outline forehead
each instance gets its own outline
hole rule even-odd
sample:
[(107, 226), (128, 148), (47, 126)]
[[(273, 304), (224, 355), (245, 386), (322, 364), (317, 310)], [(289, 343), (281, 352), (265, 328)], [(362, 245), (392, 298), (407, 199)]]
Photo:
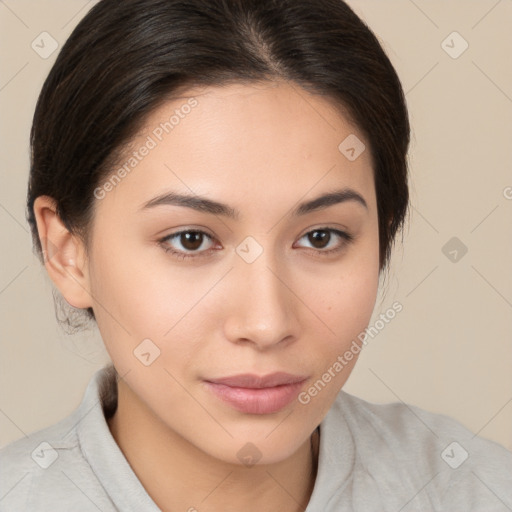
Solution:
[[(222, 196), (226, 194), (247, 204), (254, 198), (262, 208), (269, 200), (279, 198), (289, 201), (342, 185), (365, 191), (369, 202), (373, 199), (373, 172), (369, 145), (358, 128), (350, 122), (338, 105), (326, 97), (311, 94), (295, 84), (269, 82), (257, 84), (232, 84), (219, 87), (207, 87), (190, 89), (161, 105), (150, 114), (125, 153), (113, 169), (114, 173), (124, 166), (123, 180), (108, 195), (109, 199), (126, 200), (136, 208), (156, 194), (169, 189), (198, 194)], [(356, 158), (347, 158), (345, 141), (359, 153)]]

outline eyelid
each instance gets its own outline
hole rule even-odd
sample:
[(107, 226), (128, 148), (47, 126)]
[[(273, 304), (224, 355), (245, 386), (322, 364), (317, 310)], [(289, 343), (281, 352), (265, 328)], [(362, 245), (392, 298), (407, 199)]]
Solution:
[[(202, 228), (197, 228), (189, 227), (169, 234), (158, 240), (158, 244), (167, 252), (173, 254), (177, 259), (198, 258), (207, 256), (216, 249), (209, 249), (201, 251), (181, 251), (173, 249), (165, 243), (167, 240), (175, 238), (184, 233), (198, 233), (204, 235), (213, 241), (217, 241), (215, 237)], [(320, 256), (340, 252), (349, 244), (354, 241), (356, 237), (347, 230), (325, 225), (318, 227), (310, 228), (297, 238), (300, 240), (309, 234), (318, 231), (327, 231), (339, 237), (342, 241), (341, 245), (333, 249), (326, 250), (309, 247), (305, 248), (315, 253)]]
[(309, 234), (318, 231), (326, 231), (332, 233), (338, 237), (342, 240), (341, 246), (333, 249), (316, 249), (310, 247), (306, 248), (318, 254), (323, 255), (338, 252), (344, 249), (347, 244), (349, 244), (355, 240), (355, 236), (348, 232), (348, 230), (344, 230), (336, 227), (325, 226), (309, 229), (297, 239), (299, 240), (303, 238)]
[(169, 239), (173, 239), (184, 233), (198, 233), (204, 235), (212, 241), (216, 241), (216, 238), (202, 228), (186, 228), (169, 234), (158, 240), (158, 244), (165, 250), (163, 251), (169, 252), (175, 255), (180, 258), (184, 259), (190, 257), (197, 258), (208, 254), (214, 249), (210, 249), (199, 251), (179, 251), (172, 248), (168, 245), (165, 244)]

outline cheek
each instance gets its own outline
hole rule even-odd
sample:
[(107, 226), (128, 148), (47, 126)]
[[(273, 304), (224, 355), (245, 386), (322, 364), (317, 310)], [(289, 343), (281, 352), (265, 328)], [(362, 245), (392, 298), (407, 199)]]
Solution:
[(317, 314), (329, 328), (321, 329), (327, 336), (319, 336), (311, 326), (309, 338), (315, 343), (309, 347), (309, 360), (316, 370), (314, 378), (298, 397), (299, 402), (307, 407), (315, 407), (318, 419), (326, 414), (340, 389), (344, 386), (356, 363), (362, 348), (361, 335), (367, 327), (372, 315), (378, 291), (378, 257), (365, 261), (361, 260), (346, 273), (337, 279), (325, 280), (324, 292), (315, 296), (311, 295)]
[(89, 267), (91, 293), (94, 303), (94, 310), (98, 325), (108, 351), (116, 351), (118, 347), (129, 353), (144, 339), (159, 339), (171, 326), (172, 319), (181, 309), (180, 304), (176, 297), (180, 297), (180, 292), (176, 287), (171, 275), (164, 273), (160, 275), (146, 255), (123, 240), (112, 237), (98, 237), (99, 240), (108, 240), (108, 244), (99, 242), (94, 249)]
[(313, 400), (317, 405), (327, 410), (335, 396), (347, 380), (356, 363), (362, 349), (361, 335), (367, 327), (374, 309), (379, 285), (379, 265), (378, 244), (374, 239), (370, 240), (363, 250), (354, 251), (354, 257), (347, 260), (338, 267), (338, 277), (323, 278), (323, 291), (317, 285), (310, 288), (316, 291), (311, 296), (318, 315), (330, 329), (322, 329), (328, 335), (312, 337), (316, 341), (314, 350), (310, 355), (310, 360), (314, 360), (317, 371), (312, 387), (305, 390), (304, 401)]
[(204, 296), (218, 278), (215, 272), (200, 271), (187, 275), (176, 265), (172, 265), (167, 261), (165, 253), (158, 248), (145, 246), (139, 243), (131, 246), (129, 241), (112, 237), (98, 238), (109, 240), (108, 244), (98, 244), (92, 255), (90, 269), (90, 283), (97, 323), (109, 355), (121, 374), (130, 370), (137, 374), (145, 368), (138, 356), (150, 352), (150, 358), (157, 357), (150, 366), (155, 367), (163, 365), (173, 370), (191, 366), (200, 340), (204, 338), (201, 331), (205, 329), (203, 312), (208, 300), (204, 300)]
[(366, 327), (371, 317), (374, 308), (378, 290), (378, 271), (372, 271), (372, 269), (366, 269), (360, 273), (354, 273), (339, 281), (339, 285), (333, 293), (331, 299), (331, 305), (327, 306), (329, 309), (329, 317), (335, 328), (335, 332), (344, 333), (349, 333), (351, 337), (355, 336)]
[(366, 250), (354, 251), (352, 256), (341, 262), (339, 266), (335, 266), (327, 275), (322, 277), (322, 286), (311, 284), (309, 296), (320, 316), (330, 328), (331, 333), (343, 344), (366, 328), (374, 309), (379, 283), (379, 264), (378, 245), (373, 241)]
[(317, 337), (315, 345), (315, 352), (318, 363), (319, 372), (323, 373), (329, 370), (336, 375), (337, 389), (341, 387), (348, 377), (358, 358), (361, 348), (361, 337), (369, 323), (374, 307), (377, 291), (377, 285), (372, 281), (366, 279), (352, 282), (349, 287), (346, 281), (341, 282), (345, 285), (339, 287), (330, 297), (326, 297), (323, 312), (323, 319), (330, 329), (330, 335)]
[[(170, 339), (187, 341), (186, 343), (172, 343), (172, 354), (162, 354), (161, 362), (170, 357), (175, 367), (178, 360), (185, 364), (198, 347), (195, 341), (203, 338), (201, 330), (213, 328), (223, 316), (231, 314), (211, 298), (217, 293), (208, 294), (208, 290), (225, 285), (216, 283), (225, 271), (218, 268), (214, 271), (207, 265), (185, 273), (178, 265), (169, 263), (165, 254), (159, 248), (143, 246), (111, 234), (97, 237), (98, 240), (108, 240), (108, 245), (99, 243), (93, 252), (91, 271), (91, 286), (98, 325), (108, 351), (114, 361), (123, 360), (128, 367), (133, 363), (133, 351), (144, 339), (151, 339), (160, 349), (168, 351)], [(326, 363), (347, 347), (368, 324), (374, 307), (378, 285), (378, 236), (376, 231), (373, 238), (368, 236), (352, 249), (350, 256), (333, 265), (317, 265), (315, 272), (298, 268), (291, 272), (299, 278), (294, 284), (290, 277), (290, 283), (318, 318), (304, 310), (296, 319), (303, 327), (302, 338), (315, 340), (317, 361)], [(223, 297), (223, 304), (229, 303), (230, 290)]]

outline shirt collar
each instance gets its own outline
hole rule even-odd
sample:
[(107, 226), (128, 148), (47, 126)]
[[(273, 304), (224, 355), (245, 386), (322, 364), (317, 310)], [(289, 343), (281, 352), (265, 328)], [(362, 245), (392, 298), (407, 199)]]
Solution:
[(112, 400), (117, 400), (117, 385), (115, 371), (111, 365), (96, 372), (89, 383), (78, 411), (80, 419), (76, 429), (81, 450), (96, 476), (117, 509), (132, 512), (161, 512), (148, 494), (133, 471), (111, 433), (105, 415), (113, 404)]
[[(130, 512), (159, 512), (160, 510), (148, 494), (135, 474), (112, 435), (106, 419), (115, 411), (117, 400), (117, 387), (116, 374), (114, 366), (110, 365), (97, 371), (90, 380), (77, 413), (79, 417), (77, 427), (77, 434), (82, 453), (108, 495), (118, 509)], [(305, 512), (316, 512), (326, 506), (330, 498), (339, 493), (351, 474), (355, 456), (354, 443), (348, 426), (343, 416), (343, 403), (346, 394), (341, 391), (320, 425), (320, 437), (318, 467), (314, 488)]]

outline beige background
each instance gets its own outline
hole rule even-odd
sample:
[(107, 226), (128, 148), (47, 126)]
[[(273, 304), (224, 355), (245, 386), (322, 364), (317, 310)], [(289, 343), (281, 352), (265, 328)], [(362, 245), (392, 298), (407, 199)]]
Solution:
[[(396, 67), (406, 92), (413, 128), (413, 140), (410, 154), (412, 215), (402, 243), (396, 246), (385, 294), (376, 304), (375, 319), (397, 299), (404, 308), (365, 348), (345, 390), (371, 401), (388, 402), (399, 400), (454, 417), (476, 433), (512, 448), (512, 177), (510, 152), (512, 129), (512, 0), (352, 0), (348, 1), (377, 34)], [(0, 283), (1, 368), (0, 377), (0, 446), (64, 418), (79, 404), (90, 376), (108, 360), (98, 332), (92, 331), (73, 336), (63, 334), (55, 321), (50, 280), (32, 252), (24, 210), (28, 169), (28, 137), (36, 98), (57, 53), (43, 60), (30, 45), (45, 30), (61, 45), (94, 2), (67, 0), (0, 0), (0, 170), (1, 174), (0, 221), (2, 236)], [(466, 254), (453, 263), (441, 249), (454, 236), (469, 249)], [(442, 47), (443, 40), (452, 54), (463, 48), (461, 39), (449, 35), (456, 30), (470, 46), (457, 58), (452, 58)]]

